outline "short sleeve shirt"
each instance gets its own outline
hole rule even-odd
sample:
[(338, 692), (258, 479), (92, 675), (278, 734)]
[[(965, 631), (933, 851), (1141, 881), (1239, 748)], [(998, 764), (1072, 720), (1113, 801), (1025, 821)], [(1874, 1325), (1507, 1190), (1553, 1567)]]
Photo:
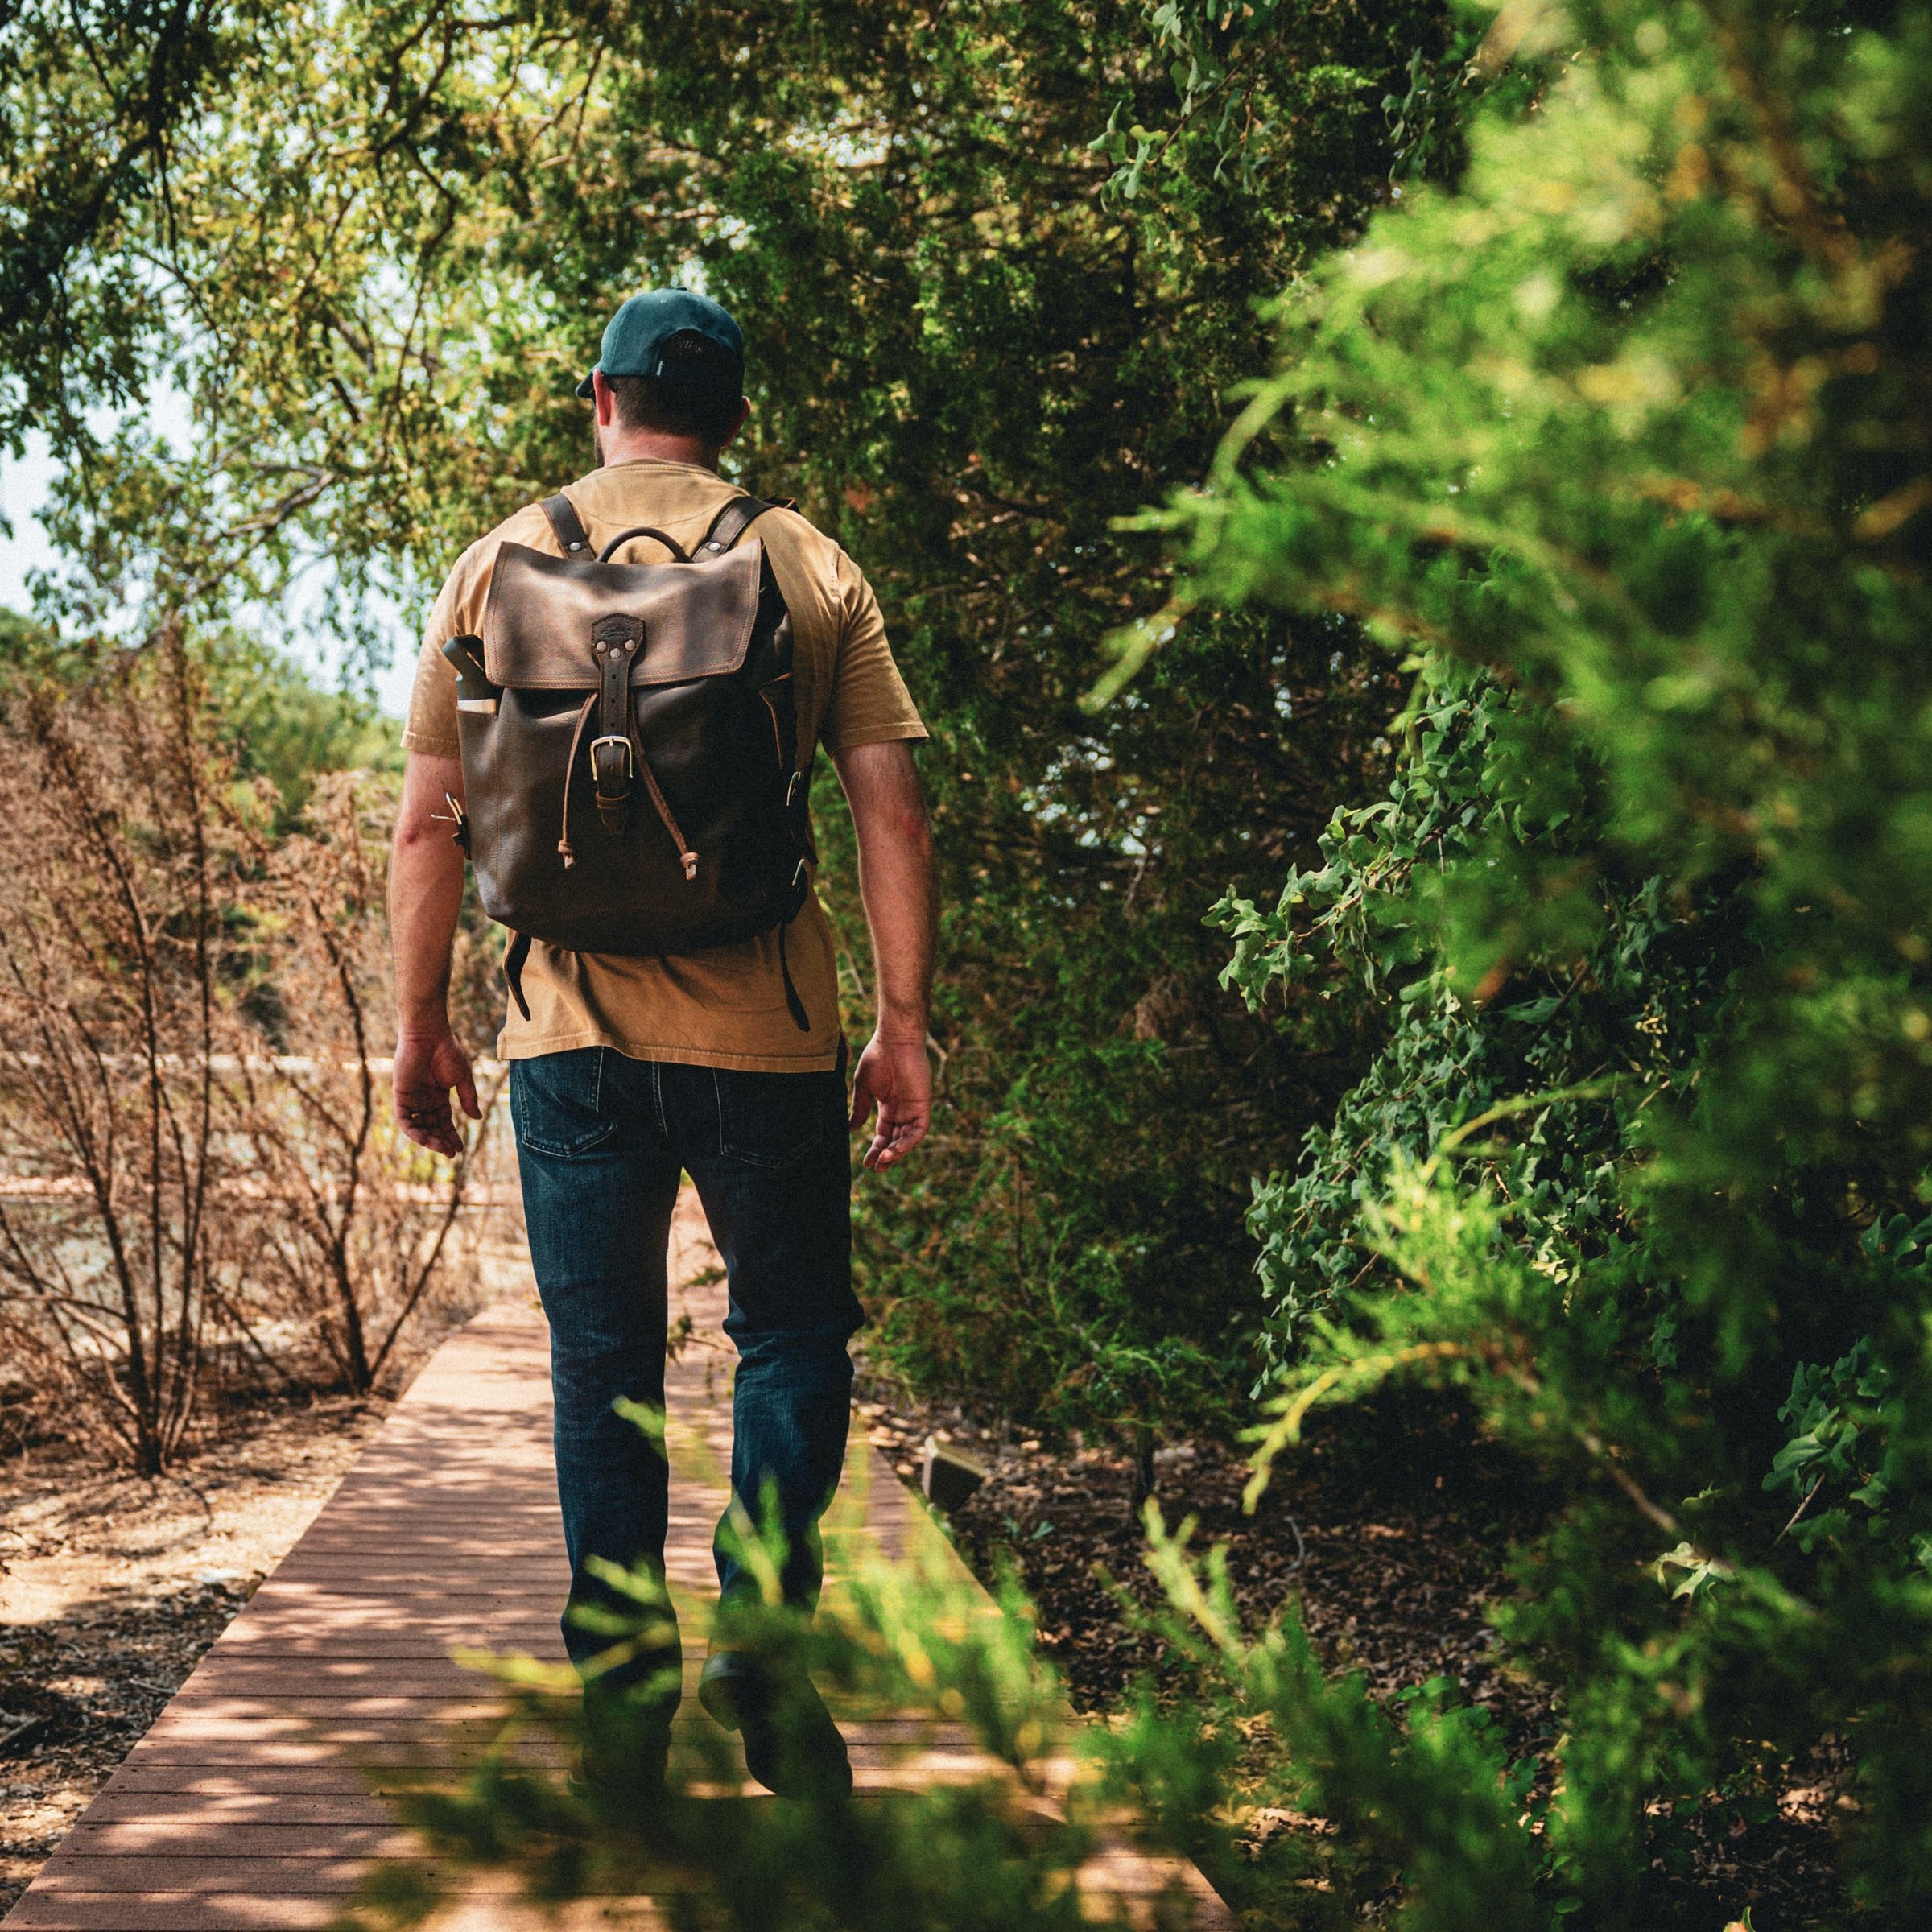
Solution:
[[(832, 933), (815, 892), (783, 935), (784, 956), (811, 1026), (800, 1031), (786, 1002), (777, 931), (675, 959), (581, 953), (535, 943), (521, 979), (530, 1018), (510, 1007), (498, 1043), (500, 1056), (513, 1059), (589, 1046), (607, 1046), (630, 1057), (761, 1071), (810, 1071), (836, 1065), (840, 1033)], [(926, 730), (892, 656), (876, 597), (845, 551), (795, 512), (773, 510), (755, 523), (793, 621), (795, 687), (802, 754), (816, 742), (833, 753), (871, 743), (923, 740)], [(494, 559), (506, 542), (558, 555), (561, 550), (540, 507), (525, 507), (464, 551), (445, 583), (425, 628), (402, 743), (411, 753), (450, 759), (459, 756), (455, 676), (440, 648), (452, 635), (480, 635)], [(710, 469), (642, 459), (604, 467), (566, 489), (595, 547), (634, 526), (656, 526), (691, 549), (724, 504), (741, 493)]]

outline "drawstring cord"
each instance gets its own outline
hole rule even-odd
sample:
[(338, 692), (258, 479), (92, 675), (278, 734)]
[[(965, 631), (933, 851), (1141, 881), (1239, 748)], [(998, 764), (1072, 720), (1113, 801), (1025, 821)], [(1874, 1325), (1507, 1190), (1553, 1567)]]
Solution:
[[(680, 828), (646, 757), (634, 724), (630, 737), (637, 769), (663, 825), (675, 845), (687, 881), (695, 881), (699, 860)], [(568, 819), (572, 781), (584, 733), (601, 696), (592, 691), (579, 712), (571, 741), (563, 794), (561, 833), (557, 848), (567, 871), (575, 867), (576, 857), (569, 834)]]
[(695, 881), (698, 864), (698, 854), (688, 848), (688, 843), (674, 815), (644, 750), (634, 720), (630, 734), (637, 766), (661, 820), (676, 847), (687, 881)]
[(585, 700), (578, 714), (568, 757), (563, 795), (561, 834), (557, 848), (566, 871), (574, 868), (576, 859), (569, 834), (568, 820), (572, 785), (578, 755), (588, 723), (599, 701), (599, 693), (593, 691)]

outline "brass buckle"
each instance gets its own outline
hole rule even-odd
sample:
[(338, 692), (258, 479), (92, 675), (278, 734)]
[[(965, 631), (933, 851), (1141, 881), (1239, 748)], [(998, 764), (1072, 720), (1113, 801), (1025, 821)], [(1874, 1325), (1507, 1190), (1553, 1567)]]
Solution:
[(606, 734), (593, 740), (590, 747), (593, 774), (597, 769), (598, 753), (602, 747), (611, 745), (620, 746), (624, 753), (626, 778), (635, 778), (634, 752), (631, 740), (626, 736), (620, 734)]

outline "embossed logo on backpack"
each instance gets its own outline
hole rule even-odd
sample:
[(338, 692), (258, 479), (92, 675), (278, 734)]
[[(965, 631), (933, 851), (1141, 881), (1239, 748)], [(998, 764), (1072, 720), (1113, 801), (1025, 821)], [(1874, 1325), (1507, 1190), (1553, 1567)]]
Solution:
[(611, 613), (599, 617), (592, 625), (591, 634), (594, 647), (601, 653), (621, 649), (635, 650), (642, 646), (645, 628), (640, 618), (621, 613)]

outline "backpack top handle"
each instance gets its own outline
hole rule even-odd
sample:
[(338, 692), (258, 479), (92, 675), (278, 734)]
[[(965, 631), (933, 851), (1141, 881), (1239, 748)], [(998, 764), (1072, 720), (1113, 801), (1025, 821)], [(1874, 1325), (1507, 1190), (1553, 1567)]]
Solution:
[(670, 551), (675, 560), (681, 563), (691, 560), (690, 555), (667, 534), (654, 526), (640, 526), (625, 530), (610, 540), (598, 555), (599, 563), (608, 563), (620, 547), (638, 538), (650, 538), (662, 544)]
[[(561, 492), (542, 501), (541, 506), (567, 559), (580, 558), (591, 547), (588, 533), (569, 499)], [(655, 526), (641, 526), (627, 529), (612, 539), (597, 556), (597, 562), (608, 562), (620, 547), (636, 538), (650, 537), (666, 547), (679, 563), (690, 561), (690, 556), (673, 538)]]
[[(597, 555), (597, 561), (608, 563), (620, 547), (635, 539), (646, 536), (666, 547), (678, 562), (691, 561), (694, 554), (716, 555), (731, 549), (754, 521), (770, 509), (794, 507), (790, 499), (768, 502), (745, 493), (729, 500), (717, 514), (697, 546), (697, 553), (687, 553), (674, 538), (654, 526), (631, 526), (611, 539)], [(560, 492), (542, 501), (541, 506), (566, 557), (577, 558), (591, 547), (588, 534), (568, 497)]]

